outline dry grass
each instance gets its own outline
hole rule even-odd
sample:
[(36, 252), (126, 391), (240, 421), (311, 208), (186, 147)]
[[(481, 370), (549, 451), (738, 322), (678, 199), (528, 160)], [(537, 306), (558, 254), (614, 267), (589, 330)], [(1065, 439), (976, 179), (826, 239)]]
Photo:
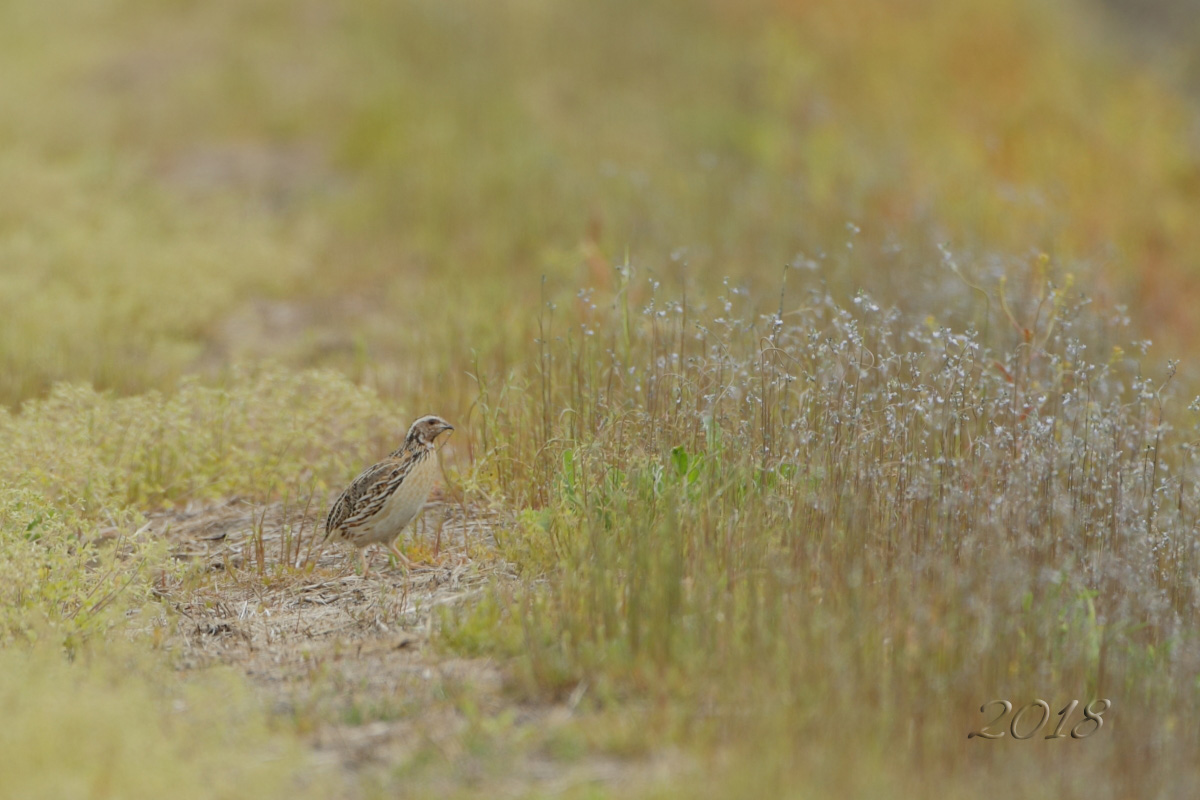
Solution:
[(191, 672), (219, 665), (236, 667), (277, 716), (287, 720), (313, 749), (318, 762), (338, 768), (346, 791), (357, 792), (366, 784), (389, 794), (402, 784), (409, 793), (469, 794), (502, 797), (554, 794), (590, 786), (631, 789), (667, 767), (663, 758), (636, 761), (558, 749), (580, 724), (577, 702), (512, 704), (502, 663), (487, 657), (461, 658), (437, 646), (437, 628), (445, 608), (475, 604), (491, 588), (516, 582), (515, 574), (496, 553), (493, 532), (507, 523), (502, 513), (435, 500), (428, 505), (405, 549), (422, 563), (410, 573), (375, 563), (376, 575), (366, 578), (356, 573), (345, 548), (320, 542), (318, 515), (285, 509), (278, 503), (262, 506), (241, 502), (201, 504), (151, 515), (147, 529), (169, 541), (172, 558), (194, 564), (185, 577), (158, 581), (155, 592), (173, 612), (174, 628), (164, 641), (178, 669)]
[[(965, 735), (983, 723), (978, 706), (999, 696), (1019, 706), (1043, 695), (1057, 710), (1071, 699), (1111, 698), (1114, 725), (1072, 755), (1070, 770), (1097, 776), (1117, 797), (1150, 786), (1163, 797), (1186, 797), (1195, 778), (1188, 756), (1200, 743), (1176, 722), (1197, 712), (1200, 650), (1193, 625), (1198, 607), (1196, 412), (1172, 396), (1175, 367), (1165, 363), (1153, 377), (1133, 348), (1115, 346), (1122, 329), (1101, 319), (1072, 291), (1043, 284), (1045, 264), (1037, 261), (1026, 296), (1003, 288), (978, 301), (979, 329), (956, 330), (881, 306), (865, 292), (841, 306), (820, 286), (790, 286), (777, 311), (765, 313), (752, 295), (732, 289), (706, 310), (651, 290), (643, 306), (630, 309), (624, 287), (612, 297), (590, 296), (597, 308), (588, 324), (613, 336), (592, 346), (579, 332), (544, 341), (535, 367), (508, 380), (539, 389), (535, 417), (518, 393), (481, 404), (482, 430), (497, 454), (489, 469), (540, 510), (504, 539), (511, 557), (548, 581), (499, 591), (500, 625), (523, 637), (518, 679), (531, 696), (563, 697), (585, 684), (597, 709), (625, 708), (649, 697), (661, 709), (642, 722), (664, 740), (686, 742), (731, 760), (703, 780), (712, 796), (792, 796), (797, 785), (828, 796), (869, 795), (902, 776), (913, 796), (936, 774), (942, 796), (963, 796), (1021, 764), (1006, 780), (1025, 796), (1042, 796), (1042, 774), (1061, 758), (1054, 744), (1008, 742), (1003, 765)], [(819, 742), (854, 742), (873, 769), (831, 756)], [(1057, 796), (1095, 796), (1095, 786), (1049, 789)], [(467, 609), (459, 624), (476, 628), (480, 611)], [(765, 757), (752, 774), (745, 768), (752, 751)], [(966, 302), (979, 278), (967, 277), (961, 287)]]
[[(1167, 358), (1193, 335), (1200, 196), (1190, 101), (1116, 52), (1077, 7), (1024, 0), (791, 2), (365, 2), (338, 8), (320, 0), (52, 2), (0, 6), (0, 444), (0, 697), (18, 721), (2, 753), (24, 772), (0, 788), (21, 795), (152, 796), (175, 784), (226, 796), (433, 796), (964, 797), (993, 782), (1028, 797), (1190, 797), (1197, 779), (1200, 652), (1196, 368)], [(409, 548), (427, 567), (363, 580), (313, 536), (327, 499), (428, 411), (459, 429), (444, 451), (445, 489)], [(1087, 741), (967, 742), (986, 699), (1085, 701), (1101, 694), (1114, 700), (1105, 728)]]

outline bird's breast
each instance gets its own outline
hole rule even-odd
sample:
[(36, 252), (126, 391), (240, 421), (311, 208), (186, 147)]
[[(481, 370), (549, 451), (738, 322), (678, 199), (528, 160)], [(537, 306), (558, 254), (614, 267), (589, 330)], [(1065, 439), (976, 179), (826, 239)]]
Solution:
[(422, 510), (435, 481), (437, 473), (436, 460), (431, 454), (415, 463), (402, 482), (387, 500), (381, 512), (381, 526), (398, 533)]

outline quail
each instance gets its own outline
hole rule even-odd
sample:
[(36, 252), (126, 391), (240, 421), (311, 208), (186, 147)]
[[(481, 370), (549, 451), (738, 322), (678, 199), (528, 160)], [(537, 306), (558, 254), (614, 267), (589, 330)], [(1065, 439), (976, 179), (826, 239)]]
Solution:
[(383, 460), (368, 468), (352, 481), (331, 506), (325, 525), (325, 537), (337, 536), (356, 546), (364, 577), (368, 571), (361, 554), (369, 544), (383, 544), (408, 569), (413, 563), (395, 546), (398, 536), (423, 508), (438, 472), (435, 443), (441, 434), (455, 429), (437, 415), (426, 415), (413, 422), (402, 445)]

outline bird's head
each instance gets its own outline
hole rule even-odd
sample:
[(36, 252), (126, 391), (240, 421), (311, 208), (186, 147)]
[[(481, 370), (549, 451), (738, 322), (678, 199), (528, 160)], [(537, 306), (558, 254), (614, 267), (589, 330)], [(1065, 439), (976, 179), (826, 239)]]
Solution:
[(411, 426), (406, 437), (405, 444), (413, 447), (418, 446), (430, 449), (434, 446), (435, 441), (439, 435), (445, 432), (454, 430), (453, 426), (441, 418), (435, 415), (426, 415), (416, 420)]

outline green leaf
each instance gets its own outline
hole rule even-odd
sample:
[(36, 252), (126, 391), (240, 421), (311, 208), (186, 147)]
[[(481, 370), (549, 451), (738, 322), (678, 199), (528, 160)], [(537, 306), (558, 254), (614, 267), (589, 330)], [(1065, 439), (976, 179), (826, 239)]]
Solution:
[(671, 460), (677, 476), (683, 478), (688, 474), (689, 456), (685, 449), (681, 446), (676, 446), (671, 451)]

